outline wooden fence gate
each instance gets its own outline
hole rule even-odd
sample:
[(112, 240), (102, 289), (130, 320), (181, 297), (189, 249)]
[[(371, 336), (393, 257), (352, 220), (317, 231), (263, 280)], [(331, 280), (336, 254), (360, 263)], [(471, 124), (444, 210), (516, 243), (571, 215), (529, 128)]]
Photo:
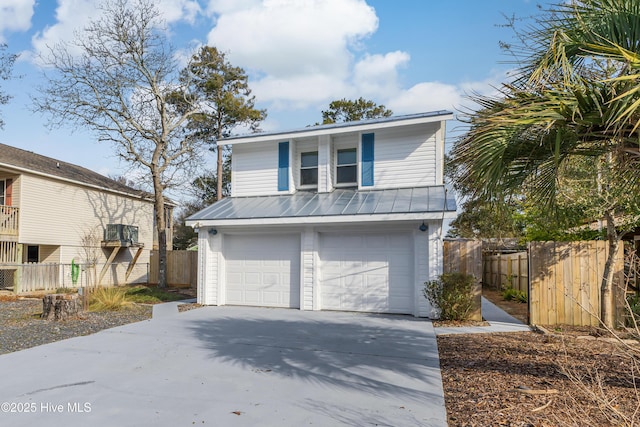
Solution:
[[(604, 241), (582, 241), (578, 242), (530, 242), (529, 247), (530, 292), (529, 296), (531, 324), (550, 325), (563, 324), (581, 326), (598, 326), (601, 303), (600, 288), (605, 264), (608, 253), (608, 243)], [(624, 318), (624, 248), (621, 244), (613, 266), (614, 272), (614, 281), (611, 296), (613, 300), (608, 302), (614, 309), (614, 325), (617, 326)]]
[[(167, 286), (196, 288), (197, 284), (197, 267), (198, 251), (186, 251), (172, 250), (167, 252)], [(154, 284), (158, 284), (158, 272), (159, 268), (158, 261), (158, 251), (155, 250), (151, 252), (150, 264), (149, 283)]]

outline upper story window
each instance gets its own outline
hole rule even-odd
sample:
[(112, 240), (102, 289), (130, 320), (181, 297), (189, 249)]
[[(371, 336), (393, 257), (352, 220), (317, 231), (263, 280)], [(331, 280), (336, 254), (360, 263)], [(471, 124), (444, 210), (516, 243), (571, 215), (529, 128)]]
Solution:
[(318, 151), (312, 152), (305, 152), (301, 153), (300, 180), (300, 186), (310, 186), (318, 184)]
[(6, 199), (5, 195), (6, 193), (6, 181), (4, 180), (0, 180), (0, 206), (5, 205)]
[(343, 149), (337, 150), (336, 175), (336, 185), (357, 185), (357, 155), (356, 148), (350, 148), (348, 149)]

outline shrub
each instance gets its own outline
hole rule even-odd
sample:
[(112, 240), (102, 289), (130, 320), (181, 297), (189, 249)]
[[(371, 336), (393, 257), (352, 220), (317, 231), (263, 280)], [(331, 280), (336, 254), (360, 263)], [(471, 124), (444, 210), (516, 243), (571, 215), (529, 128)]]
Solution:
[(507, 287), (507, 288), (503, 290), (501, 294), (503, 299), (506, 301), (515, 301), (523, 303), (526, 303), (528, 299), (527, 295), (525, 292), (515, 289), (511, 287)]
[(640, 321), (640, 295), (636, 294), (632, 294), (627, 296), (628, 311), (627, 315), (626, 324), (628, 326), (633, 326)]
[(126, 289), (117, 287), (99, 287), (92, 291), (89, 297), (89, 309), (92, 311), (115, 311), (123, 309), (132, 304), (131, 302), (127, 300), (126, 293)]
[(465, 320), (469, 318), (472, 313), (474, 306), (474, 294), (473, 290), (475, 281), (475, 276), (461, 273), (446, 273), (441, 275), (438, 279), (426, 282), (423, 292), (424, 296), (428, 299), (431, 304), (440, 310), (440, 319), (445, 320)]

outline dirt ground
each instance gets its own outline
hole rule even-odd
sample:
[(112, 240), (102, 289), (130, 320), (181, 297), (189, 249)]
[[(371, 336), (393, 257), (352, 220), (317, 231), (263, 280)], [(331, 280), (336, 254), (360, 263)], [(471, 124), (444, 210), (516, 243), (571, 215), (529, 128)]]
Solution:
[[(449, 426), (608, 426), (635, 425), (640, 423), (640, 394), (636, 388), (640, 379), (640, 347), (637, 343), (623, 344), (612, 342), (611, 337), (594, 328), (548, 327), (546, 334), (536, 332), (439, 336), (438, 343)], [(505, 302), (490, 293), (485, 295), (516, 317), (526, 320), (526, 304)]]

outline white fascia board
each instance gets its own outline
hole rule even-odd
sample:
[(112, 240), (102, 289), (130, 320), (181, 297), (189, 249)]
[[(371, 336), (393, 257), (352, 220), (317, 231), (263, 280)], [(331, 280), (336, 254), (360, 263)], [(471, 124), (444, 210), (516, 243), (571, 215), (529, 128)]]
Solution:
[(427, 117), (423, 117), (394, 121), (389, 121), (377, 123), (367, 123), (360, 125), (349, 125), (342, 127), (334, 127), (323, 129), (317, 129), (290, 131), (286, 131), (282, 133), (274, 133), (234, 137), (218, 141), (218, 145), (229, 145), (251, 143), (263, 142), (284, 141), (294, 139), (314, 137), (325, 135), (337, 135), (347, 133), (354, 133), (373, 130), (406, 126), (444, 121), (453, 119), (453, 113)]
[(426, 220), (439, 220), (456, 218), (457, 214), (454, 210), (444, 212), (411, 213), (407, 214), (384, 214), (362, 215), (345, 215), (323, 216), (293, 217), (258, 218), (234, 219), (186, 220), (185, 225), (193, 227), (212, 227), (235, 226), (254, 226), (277, 225), (295, 225), (328, 224), (355, 223), (382, 222), (404, 221), (413, 220), (419, 221)]

